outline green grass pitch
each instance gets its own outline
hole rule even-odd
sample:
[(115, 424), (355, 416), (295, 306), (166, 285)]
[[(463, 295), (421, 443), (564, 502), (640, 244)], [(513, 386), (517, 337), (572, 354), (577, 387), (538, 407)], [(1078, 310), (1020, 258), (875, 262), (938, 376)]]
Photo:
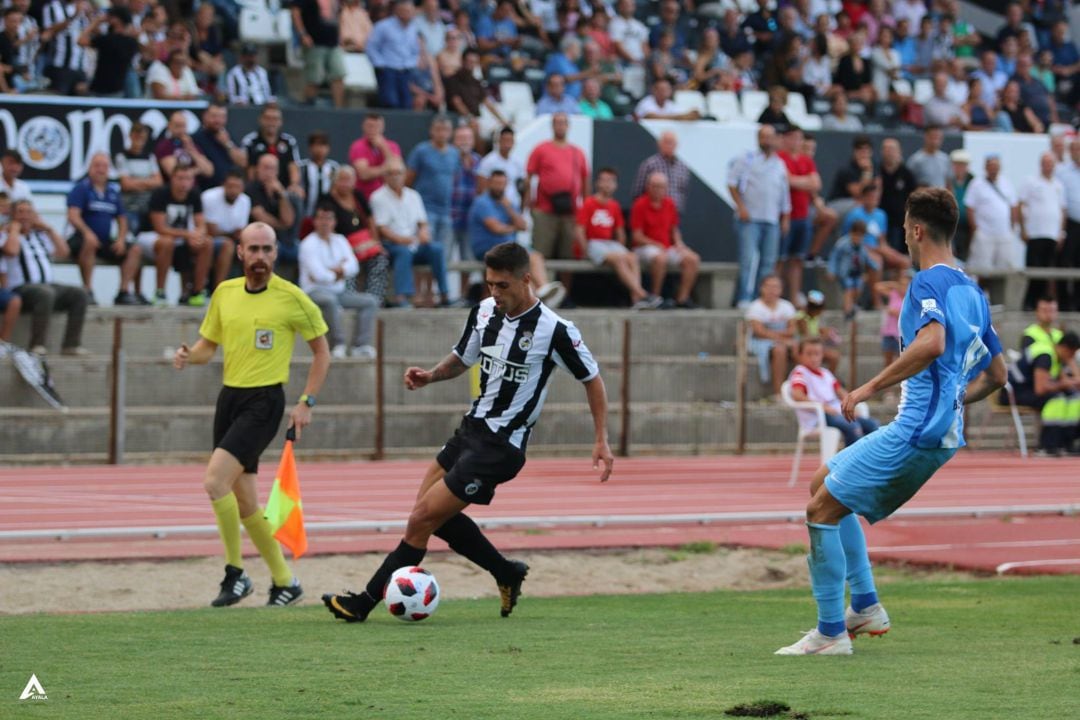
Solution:
[[(597, 718), (724, 718), (724, 710), (739, 704), (771, 699), (792, 706), (792, 717), (827, 718), (1037, 719), (1080, 717), (1080, 577), (896, 582), (882, 589), (894, 628), (884, 639), (859, 638), (853, 658), (784, 658), (771, 655), (813, 625), (814, 608), (807, 590), (583, 597), (550, 599), (525, 597), (512, 618), (499, 619), (496, 599), (446, 601), (431, 620), (405, 625), (380, 608), (366, 624), (334, 622), (322, 607), (0, 617), (0, 718), (154, 719), (325, 718), (539, 718), (543, 720)], [(49, 700), (17, 700), (32, 672), (41, 680)]]

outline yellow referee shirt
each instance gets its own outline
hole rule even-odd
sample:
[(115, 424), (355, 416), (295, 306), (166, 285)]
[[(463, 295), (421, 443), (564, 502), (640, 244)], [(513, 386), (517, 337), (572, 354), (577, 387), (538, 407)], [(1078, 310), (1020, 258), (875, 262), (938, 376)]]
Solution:
[(267, 386), (288, 382), (290, 364), (297, 332), (307, 342), (328, 333), (328, 328), (318, 307), (300, 288), (276, 275), (272, 275), (266, 288), (258, 292), (247, 291), (244, 277), (232, 279), (220, 284), (215, 291), (200, 330), (201, 336), (222, 347), (224, 358), (224, 386), (242, 388)]

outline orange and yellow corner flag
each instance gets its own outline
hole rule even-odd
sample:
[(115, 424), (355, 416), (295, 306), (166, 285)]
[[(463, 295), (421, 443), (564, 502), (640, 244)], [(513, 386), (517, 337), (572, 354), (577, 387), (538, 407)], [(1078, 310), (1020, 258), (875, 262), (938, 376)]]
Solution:
[(300, 489), (293, 448), (293, 441), (290, 429), (265, 511), (265, 516), (271, 527), (275, 538), (291, 551), (294, 558), (298, 558), (306, 552), (308, 546), (304, 524)]

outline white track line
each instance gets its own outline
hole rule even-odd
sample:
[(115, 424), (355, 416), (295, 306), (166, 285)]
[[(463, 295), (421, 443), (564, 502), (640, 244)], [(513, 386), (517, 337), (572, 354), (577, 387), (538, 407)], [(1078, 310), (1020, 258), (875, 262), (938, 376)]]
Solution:
[(1072, 558), (1070, 559), (1051, 559), (1009, 562), (998, 565), (996, 569), (997, 574), (1002, 575), (1014, 569), (1020, 568), (1031, 567), (1063, 566), (1080, 565), (1080, 558)]

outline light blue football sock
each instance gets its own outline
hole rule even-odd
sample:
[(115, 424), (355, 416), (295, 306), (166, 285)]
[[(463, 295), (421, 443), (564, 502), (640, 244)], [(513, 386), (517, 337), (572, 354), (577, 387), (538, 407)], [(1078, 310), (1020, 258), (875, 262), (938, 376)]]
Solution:
[(842, 634), (846, 629), (844, 621), (844, 582), (846, 563), (843, 546), (840, 539), (838, 526), (807, 522), (810, 539), (810, 552), (808, 562), (813, 593), (818, 609), (818, 630), (824, 635), (832, 637)]
[(838, 525), (840, 538), (846, 560), (846, 578), (851, 590), (851, 606), (854, 611), (859, 612), (877, 603), (878, 599), (870, 562), (868, 556), (865, 535), (858, 518), (854, 513), (850, 513), (841, 520)]

